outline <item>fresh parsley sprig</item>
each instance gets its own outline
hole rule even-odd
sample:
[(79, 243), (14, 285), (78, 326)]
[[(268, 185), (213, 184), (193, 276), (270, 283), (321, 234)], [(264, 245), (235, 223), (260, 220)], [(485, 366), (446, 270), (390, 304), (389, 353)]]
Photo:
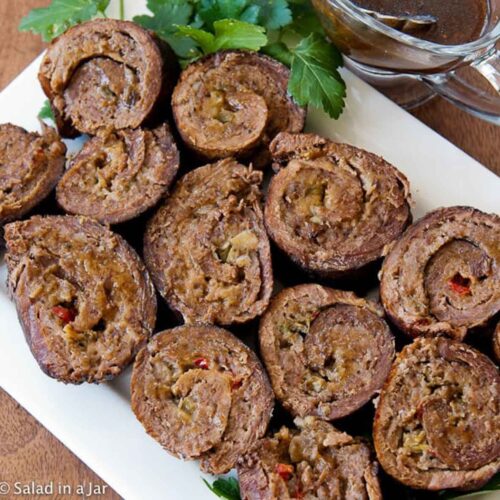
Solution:
[(95, 17), (105, 17), (105, 12), (109, 4), (110, 0), (53, 0), (51, 4), (47, 7), (34, 9), (20, 21), (19, 31), (31, 31), (42, 36), (43, 41), (50, 41), (64, 32), (70, 27), (74, 25), (91, 19)]
[(145, 28), (155, 32), (157, 35), (168, 43), (180, 59), (189, 61), (198, 57), (202, 54), (198, 49), (195, 41), (185, 36), (177, 36), (178, 26), (189, 26), (195, 28), (200, 28), (203, 24), (199, 18), (195, 20), (195, 14), (194, 3), (186, 0), (147, 0), (147, 6), (152, 15), (145, 15), (135, 16), (133, 21)]
[(205, 55), (226, 49), (243, 49), (257, 51), (267, 44), (268, 40), (263, 27), (242, 21), (231, 19), (214, 20), (213, 27), (213, 33), (189, 26), (178, 26), (178, 33), (188, 37), (194, 41), (200, 48)]
[(291, 63), (291, 72), (288, 89), (298, 104), (303, 105), (311, 105), (315, 107), (322, 108), (333, 118), (337, 119), (343, 110), (346, 93), (345, 84), (337, 69), (342, 63), (341, 55), (333, 45), (327, 42), (324, 37), (316, 33), (312, 33), (300, 42), (293, 51)]
[(41, 120), (50, 120), (54, 122), (55, 122), (55, 118), (50, 104), (49, 100), (45, 100), (44, 104), (43, 105), (38, 114), (38, 118)]
[(204, 479), (203, 480), (207, 487), (216, 495), (221, 498), (228, 500), (241, 500), (239, 485), (237, 480), (231, 476), (227, 478), (220, 478), (214, 481), (212, 485)]

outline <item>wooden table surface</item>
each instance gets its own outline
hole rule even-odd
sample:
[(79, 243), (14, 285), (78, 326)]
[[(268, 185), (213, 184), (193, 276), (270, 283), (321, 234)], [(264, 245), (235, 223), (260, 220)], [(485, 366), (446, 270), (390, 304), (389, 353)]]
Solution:
[[(76, 486), (83, 483), (106, 484), (98, 477), (10, 397), (0, 389), (0, 482), (4, 481), (12, 483), (16, 481), (45, 483), (49, 481)], [(468, 115), (440, 99), (435, 100), (414, 111), (414, 115), (498, 174), (500, 174), (500, 128), (481, 121)], [(1, 0), (0, 5), (0, 19), (2, 20), (0, 34), (0, 90), (4, 88), (17, 74), (41, 52), (43, 44), (38, 36), (18, 32), (17, 28), (20, 18), (32, 8), (47, 5), (50, 0)], [(105, 499), (115, 499), (119, 496), (108, 488), (106, 493), (98, 498)]]

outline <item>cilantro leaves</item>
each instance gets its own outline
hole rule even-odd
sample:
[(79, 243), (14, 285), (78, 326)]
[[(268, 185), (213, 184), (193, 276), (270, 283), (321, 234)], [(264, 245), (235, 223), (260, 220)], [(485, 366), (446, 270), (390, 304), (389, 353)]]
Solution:
[(311, 105), (324, 109), (332, 118), (338, 118), (343, 110), (346, 93), (346, 86), (337, 69), (343, 62), (339, 51), (323, 37), (314, 32), (300, 42), (294, 50), (291, 65), (291, 74), (288, 88), (290, 93), (300, 105)]
[(241, 500), (240, 493), (239, 485), (237, 480), (231, 476), (226, 479), (220, 478), (214, 481), (211, 486), (204, 478), (203, 480), (209, 489), (216, 495), (221, 498), (228, 500)]
[(31, 31), (41, 35), (44, 41), (50, 41), (64, 32), (70, 27), (81, 22), (91, 19), (97, 16), (104, 16), (110, 0), (53, 0), (51, 4), (45, 8), (34, 9), (20, 21), (19, 31)]
[[(298, 104), (323, 108), (332, 118), (338, 118), (343, 110), (347, 87), (337, 69), (343, 64), (340, 53), (326, 38), (318, 18), (309, 0), (146, 0), (149, 13), (135, 17), (134, 21), (145, 28), (153, 31), (170, 45), (184, 66), (203, 55), (226, 49), (239, 49), (260, 51), (280, 61), (291, 68), (288, 91)], [(21, 21), (20, 30), (38, 32), (47, 42), (73, 25), (100, 16), (104, 16), (110, 0), (52, 0), (51, 6), (45, 8), (35, 9)]]

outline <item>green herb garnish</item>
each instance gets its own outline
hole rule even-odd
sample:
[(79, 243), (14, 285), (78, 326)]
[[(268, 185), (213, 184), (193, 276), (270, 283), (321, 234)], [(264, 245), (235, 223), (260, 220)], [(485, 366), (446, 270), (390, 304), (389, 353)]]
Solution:
[(178, 26), (179, 33), (192, 39), (200, 48), (204, 54), (210, 54), (225, 49), (243, 49), (256, 51), (267, 44), (268, 40), (263, 27), (242, 21), (231, 19), (224, 19), (213, 22), (213, 33), (190, 26)]
[(204, 478), (203, 480), (207, 487), (216, 495), (221, 498), (229, 500), (241, 500), (240, 493), (239, 485), (237, 480), (232, 477), (226, 478), (220, 478), (214, 481), (211, 486)]
[(55, 118), (53, 114), (52, 108), (51, 108), (49, 100), (45, 100), (44, 104), (43, 105), (38, 114), (38, 118), (42, 120), (51, 120), (55, 123)]
[(70, 27), (74, 25), (91, 19), (95, 17), (104, 17), (110, 0), (53, 0), (51, 4), (47, 7), (34, 9), (26, 16), (22, 19), (18, 29), (21, 31), (31, 31), (42, 36), (43, 41), (50, 41), (63, 33)]
[(133, 21), (145, 28), (153, 31), (161, 38), (167, 42), (178, 56), (182, 59), (193, 59), (201, 55), (197, 48), (196, 43), (191, 39), (187, 37), (177, 35), (179, 25), (190, 26), (194, 28), (201, 28), (202, 22), (193, 20), (195, 15), (193, 3), (185, 0), (147, 0), (147, 6), (153, 15), (142, 15), (134, 17)]
[(203, 24), (212, 30), (214, 22), (223, 19), (234, 19), (255, 24), (258, 22), (259, 14), (259, 7), (254, 4), (250, 6), (248, 0), (200, 0), (198, 11), (198, 15)]
[(332, 118), (338, 118), (343, 109), (346, 92), (345, 84), (337, 70), (342, 64), (342, 59), (338, 50), (323, 37), (316, 32), (301, 41), (293, 51), (293, 56), (291, 64), (291, 74), (288, 87), (289, 92), (300, 105), (311, 105), (324, 109)]

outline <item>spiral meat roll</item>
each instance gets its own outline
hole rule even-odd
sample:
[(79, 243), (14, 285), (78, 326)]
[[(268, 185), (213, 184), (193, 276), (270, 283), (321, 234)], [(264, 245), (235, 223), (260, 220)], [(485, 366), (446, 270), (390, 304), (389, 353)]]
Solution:
[(111, 133), (105, 136), (97, 136), (90, 139), (73, 159), (69, 169), (57, 185), (57, 201), (66, 212), (92, 217), (104, 223), (115, 224), (132, 219), (154, 206), (167, 191), (177, 172), (179, 164), (179, 154), (167, 125), (165, 124), (154, 129), (127, 129)]
[(448, 207), (433, 211), (409, 228), (393, 248), (385, 260), (382, 268), (380, 294), (385, 310), (396, 325), (410, 336), (445, 334), (459, 340), (464, 338), (468, 330), (485, 325), (500, 311), (500, 217), (494, 214), (487, 214), (470, 207)]
[(296, 418), (297, 430), (284, 427), (272, 436), (261, 439), (253, 449), (240, 460), (237, 467), (241, 493), (243, 500), (288, 500), (296, 498), (318, 499), (379, 500), (382, 496), (377, 475), (378, 466), (371, 458), (371, 452), (368, 446), (359, 439), (337, 430), (330, 424), (312, 417)]
[(134, 23), (110, 19), (97, 19), (72, 27), (52, 42), (43, 58), (39, 73), (39, 79), (43, 89), (50, 101), (61, 134), (70, 137), (80, 132), (95, 135), (100, 132), (140, 127), (151, 114), (159, 98), (168, 97), (178, 73), (177, 64), (168, 46), (162, 44), (150, 33)]
[(92, 219), (70, 216), (35, 216), (26, 221), (9, 223), (5, 228), (7, 251), (6, 258), (9, 274), (8, 282), (29, 347), (44, 373), (65, 383), (101, 382), (118, 375), (130, 362), (152, 333), (156, 319), (156, 295), (148, 274), (136, 253), (123, 239)]
[(411, 221), (408, 183), (403, 174), (381, 158), (372, 154), (348, 145), (335, 143), (313, 134), (294, 134), (282, 133), (275, 138), (270, 147), (277, 173), (271, 180), (265, 207), (265, 223), (269, 234), (281, 250), (303, 269), (326, 278), (337, 278), (352, 275), (383, 256), (387, 247), (397, 239)]
[(259, 185), (262, 179), (262, 173), (243, 166), (232, 159), (226, 159), (217, 163), (198, 168), (184, 176), (177, 184), (173, 192), (148, 223), (145, 236), (144, 249), (145, 260), (156, 286), (171, 308), (181, 314), (187, 323), (199, 322), (226, 325), (245, 322), (261, 314), (268, 305), (273, 286), (270, 249), (262, 218)]
[(0, 228), (7, 222), (21, 218), (48, 196), (56, 184), (63, 172), (64, 168), (66, 148), (55, 131), (55, 130), (42, 124), (42, 134), (28, 132), (22, 128), (11, 124), (1, 124), (0, 129)]
[(350, 292), (340, 291), (312, 284), (285, 289), (276, 296), (261, 320), (259, 331), (260, 351), (277, 398), (292, 415), (301, 417), (312, 415), (327, 420), (334, 420), (350, 414), (368, 402), (381, 387), (389, 372), (394, 355), (394, 340), (384, 319), (382, 308), (373, 302), (359, 298)]
[(200, 459), (201, 470), (216, 474), (225, 473), (233, 467), (240, 455), (247, 452), (265, 432), (270, 419), (273, 406), (273, 395), (264, 371), (254, 353), (228, 331), (216, 327), (195, 325), (178, 327), (157, 334), (139, 354), (134, 365), (131, 386), (133, 411), (148, 433), (173, 455), (185, 459)]
[(279, 131), (299, 132), (303, 129), (305, 118), (305, 110), (294, 103), (287, 93), (289, 69), (275, 60), (263, 55), (246, 51), (222, 51), (192, 63), (184, 70), (172, 96), (173, 111), (178, 130), (187, 145), (205, 159), (214, 160), (229, 157), (250, 157), (256, 167), (263, 167), (270, 160), (267, 146)]
[(500, 378), (497, 367), (484, 355), (469, 346), (440, 336), (440, 338), (419, 338), (402, 350), (393, 366), (389, 377), (381, 392), (374, 423), (373, 434), (377, 457), (385, 471), (409, 487), (433, 490), (453, 488), (468, 489), (477, 488), (488, 481), (500, 468)]

